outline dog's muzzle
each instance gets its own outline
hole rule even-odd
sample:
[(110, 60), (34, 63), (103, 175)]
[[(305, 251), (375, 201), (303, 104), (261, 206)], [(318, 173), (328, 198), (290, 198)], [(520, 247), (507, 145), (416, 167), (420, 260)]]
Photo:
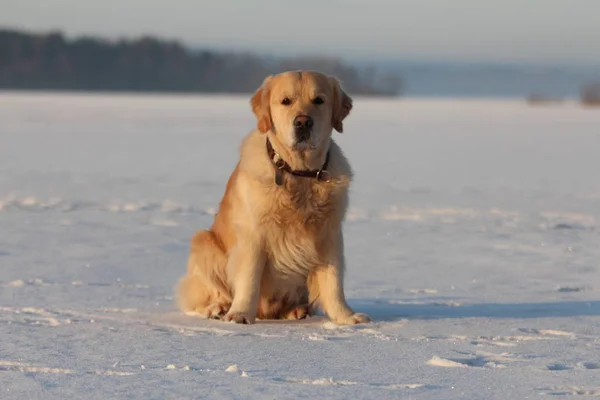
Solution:
[(309, 116), (305, 115), (298, 115), (294, 120), (293, 125), (296, 138), (297, 142), (304, 142), (308, 140), (310, 136), (314, 123), (313, 119)]

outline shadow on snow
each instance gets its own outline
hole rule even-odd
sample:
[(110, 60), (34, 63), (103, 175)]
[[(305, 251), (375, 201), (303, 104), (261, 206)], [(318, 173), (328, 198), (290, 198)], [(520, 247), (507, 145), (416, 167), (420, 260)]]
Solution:
[(529, 303), (480, 303), (451, 306), (437, 303), (427, 304), (393, 304), (384, 299), (357, 299), (348, 301), (356, 312), (362, 312), (368, 314), (374, 321), (391, 321), (401, 319), (447, 319), (470, 318), (512, 318), (517, 319), (536, 318), (595, 316), (600, 316), (600, 301), (573, 301)]

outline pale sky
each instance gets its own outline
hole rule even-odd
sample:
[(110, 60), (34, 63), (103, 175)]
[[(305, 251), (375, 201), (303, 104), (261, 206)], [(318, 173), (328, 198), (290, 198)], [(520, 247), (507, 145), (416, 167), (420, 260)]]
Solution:
[(0, 26), (38, 30), (60, 29), (69, 36), (84, 34), (100, 35), (111, 38), (152, 34), (183, 41), (187, 45), (217, 48), (252, 50), (275, 54), (333, 54), (350, 58), (367, 57), (426, 60), (526, 62), (548, 64), (600, 64), (600, 0), (269, 0), (25, 0), (0, 0)]

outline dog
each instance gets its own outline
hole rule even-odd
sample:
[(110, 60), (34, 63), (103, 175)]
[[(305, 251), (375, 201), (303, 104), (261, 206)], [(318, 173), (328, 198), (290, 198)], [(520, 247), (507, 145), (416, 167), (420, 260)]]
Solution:
[(230, 176), (211, 229), (197, 232), (191, 239), (187, 273), (179, 282), (176, 289), (176, 301), (183, 312), (234, 323), (253, 324), (258, 319), (302, 319), (313, 315), (317, 307), (336, 324), (355, 324), (371, 322), (367, 315), (354, 312), (346, 302), (343, 287), (345, 265), (342, 226), (348, 203), (348, 188), (353, 176), (349, 162), (331, 136), (334, 129), (342, 133), (344, 120), (353, 108), (353, 100), (343, 90), (336, 77), (313, 71), (289, 71), (266, 77), (249, 101), (257, 120), (257, 127), (242, 140), (239, 162)]

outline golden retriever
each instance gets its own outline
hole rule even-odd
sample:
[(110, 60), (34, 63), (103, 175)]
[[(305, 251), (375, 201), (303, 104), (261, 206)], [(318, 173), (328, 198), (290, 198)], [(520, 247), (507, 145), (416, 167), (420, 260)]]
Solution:
[(177, 286), (177, 303), (184, 312), (239, 323), (255, 323), (255, 319), (301, 319), (313, 314), (316, 305), (334, 322), (340, 324), (368, 323), (370, 319), (367, 315), (354, 312), (346, 302), (343, 289), (343, 278), (345, 266), (342, 226), (348, 204), (348, 186), (353, 175), (348, 161), (331, 137), (333, 129), (342, 132), (344, 119), (352, 108), (352, 100), (342, 89), (337, 78), (311, 71), (291, 71), (267, 77), (253, 95), (250, 102), (257, 119), (257, 128), (246, 136), (241, 145), (239, 162), (230, 177), (212, 227), (198, 232), (192, 237), (187, 272)]

